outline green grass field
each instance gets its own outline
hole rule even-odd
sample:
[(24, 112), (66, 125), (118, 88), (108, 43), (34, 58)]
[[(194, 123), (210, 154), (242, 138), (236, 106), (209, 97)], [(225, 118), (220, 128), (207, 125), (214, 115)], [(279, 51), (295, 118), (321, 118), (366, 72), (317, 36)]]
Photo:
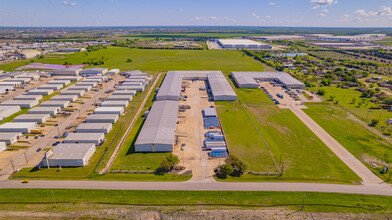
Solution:
[[(260, 172), (269, 172), (273, 169), (267, 169), (272, 166), (271, 157), (266, 145), (257, 134), (258, 129), (269, 147), (277, 164), (279, 165), (281, 156), (284, 163), (284, 169), (283, 176), (279, 177), (270, 177), (247, 175), (240, 178), (229, 178), (224, 181), (255, 181), (259, 180), (290, 181), (329, 182), (335, 182), (352, 183), (360, 181), (359, 177), (354, 173), (337, 157), (288, 109), (279, 109), (267, 96), (262, 90), (254, 89), (236, 89), (236, 93), (246, 109), (243, 109), (238, 101), (234, 102), (226, 102), (218, 103), (218, 111), (223, 127), (228, 144), (229, 152), (239, 156), (249, 167), (249, 171)], [(248, 112), (249, 118), (245, 112)]]
[[(367, 129), (347, 118), (347, 112), (338, 106), (337, 105), (326, 103), (321, 104), (307, 104), (308, 108), (303, 110), (341, 144), (372, 171), (384, 180), (388, 179), (388, 175), (380, 174), (380, 172), (385, 164), (392, 165), (392, 145)], [(373, 163), (376, 167), (372, 166)]]
[[(88, 61), (102, 59), (106, 63), (101, 67), (106, 67), (110, 69), (115, 68), (123, 70), (130, 70), (139, 69), (139, 70), (156, 72), (172, 70), (220, 70), (225, 72), (238, 70), (257, 71), (263, 70), (263, 65), (246, 56), (244, 56), (242, 52), (238, 51), (212, 50), (201, 50), (197, 51), (187, 50), (154, 50), (132, 49), (120, 47), (107, 47), (109, 48), (91, 52), (82, 52), (66, 55), (66, 58), (58, 57), (46, 57), (42, 59), (34, 59), (35, 62), (58, 64), (62, 64), (66, 61), (72, 64), (81, 64)], [(26, 64), (26, 61), (9, 64), (4, 66), (0, 66), (0, 69), (10, 71), (19, 66)], [(126, 62), (127, 58), (131, 58), (134, 62)]]
[[(268, 192), (226, 191), (135, 191), (113, 190), (85, 190), (49, 189), (0, 189), (0, 209), (7, 207), (6, 210), (17, 210), (46, 211), (57, 212), (83, 209), (82, 206), (98, 204), (105, 205), (130, 205), (149, 207), (176, 207), (181, 208), (183, 204), (186, 208), (195, 207), (199, 208), (204, 207), (208, 209), (220, 209), (221, 207), (242, 208), (287, 207), (293, 210), (299, 210), (302, 205), (302, 200), (304, 207), (303, 212), (334, 212), (357, 213), (373, 213), (390, 214), (392, 208), (391, 197), (381, 196), (374, 196), (350, 194), (299, 192)], [(53, 198), (53, 193), (55, 197), (57, 206), (54, 209)], [(76, 209), (71, 209), (69, 205), (73, 205)], [(36, 206), (39, 204), (44, 206)]]
[[(362, 98), (360, 97), (362, 93), (357, 91), (353, 89), (344, 89), (333, 87), (322, 87), (325, 91), (324, 99), (329, 100), (330, 96), (334, 96), (334, 102), (338, 101), (338, 104), (342, 106), (348, 110), (360, 119), (364, 121), (369, 124), (373, 118), (380, 121), (377, 127), (380, 131), (382, 126), (387, 126), (386, 123), (389, 118), (392, 118), (392, 112), (388, 112), (387, 110), (383, 109), (369, 109), (377, 105), (371, 102), (370, 103), (370, 98)], [(355, 103), (353, 103), (353, 99), (355, 99)]]

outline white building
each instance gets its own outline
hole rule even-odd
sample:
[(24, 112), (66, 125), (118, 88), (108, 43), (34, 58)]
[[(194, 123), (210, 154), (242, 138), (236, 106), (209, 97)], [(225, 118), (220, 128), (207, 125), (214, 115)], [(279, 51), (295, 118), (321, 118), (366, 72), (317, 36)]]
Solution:
[(37, 127), (37, 123), (33, 122), (9, 122), (0, 125), (0, 133), (3, 132), (11, 132), (16, 133), (14, 132), (28, 133)]
[(96, 149), (94, 143), (84, 144), (72, 144), (68, 143), (66, 144), (60, 144), (56, 146), (52, 149), (46, 152), (45, 156), (42, 161), (43, 166), (48, 166), (48, 162), (50, 167), (82, 167), (88, 165), (90, 159), (93, 155)]
[(99, 107), (94, 110), (94, 114), (115, 114), (122, 115), (120, 114), (124, 113), (124, 108), (122, 107)]
[(79, 73), (83, 76), (101, 76), (107, 73), (108, 71), (108, 69), (106, 68), (86, 68), (88, 69), (84, 69)]
[(13, 122), (35, 122), (41, 124), (46, 122), (50, 117), (50, 115), (48, 114), (23, 114), (14, 118)]
[(8, 145), (10, 145), (16, 143), (18, 140), (19, 139), (23, 137), (22, 133), (20, 132), (1, 132), (0, 135), (0, 142), (4, 142)]
[(68, 68), (66, 69), (60, 69), (53, 71), (53, 74), (57, 76), (79, 76), (80, 72), (83, 69), (79, 68)]
[(112, 124), (110, 123), (83, 123), (78, 126), (77, 127), (75, 131), (77, 132), (75, 133), (105, 133), (105, 134), (109, 133), (112, 129)]
[(272, 46), (267, 44), (262, 43), (247, 39), (220, 39), (218, 40), (217, 41), (218, 45), (220, 46), (224, 49), (260, 49), (264, 50), (267, 49), (272, 49)]
[(92, 143), (96, 145), (96, 146), (100, 145), (104, 142), (105, 138), (105, 137), (104, 133), (71, 133), (64, 139), (64, 143)]

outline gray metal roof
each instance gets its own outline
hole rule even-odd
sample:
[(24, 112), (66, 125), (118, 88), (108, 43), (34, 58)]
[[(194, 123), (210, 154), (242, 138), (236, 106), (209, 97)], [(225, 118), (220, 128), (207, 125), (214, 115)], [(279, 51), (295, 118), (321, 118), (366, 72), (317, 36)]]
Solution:
[(77, 141), (80, 140), (99, 140), (104, 139), (104, 133), (71, 133), (64, 139), (67, 140)]
[(86, 119), (86, 120), (89, 119), (114, 119), (118, 118), (118, 114), (93, 114), (89, 115)]
[(50, 159), (78, 159), (82, 160), (86, 154), (91, 148), (95, 148), (95, 144), (91, 143), (81, 144), (63, 143), (65, 144), (60, 144), (54, 147), (52, 156), (50, 156)]
[(14, 118), (14, 120), (17, 119), (44, 119), (46, 117), (50, 117), (50, 114), (22, 114)]
[(243, 87), (240, 85), (250, 84), (255, 85), (253, 84), (257, 84), (256, 79), (265, 80), (277, 80), (281, 82), (283, 84), (288, 86), (295, 85), (304, 85), (304, 84), (293, 77), (289, 74), (285, 72), (232, 72), (232, 75), (236, 81), (239, 85), (239, 87)]
[(180, 95), (181, 91), (182, 79), (182, 73), (172, 71), (167, 73), (165, 78), (161, 86), (157, 95), (156, 96), (156, 100), (179, 100)]
[(156, 97), (156, 100), (178, 100), (180, 97), (181, 86), (183, 78), (187, 79), (192, 78), (198, 78), (207, 80), (211, 88), (211, 91), (214, 97), (222, 96), (227, 97), (225, 96), (237, 97), (234, 91), (226, 79), (221, 71), (169, 71), (166, 76), (160, 88)]
[(76, 130), (81, 129), (108, 129), (112, 127), (112, 124), (110, 123), (82, 123), (78, 126), (77, 126)]
[(174, 144), (176, 126), (178, 110), (179, 105), (179, 101), (165, 100), (167, 101), (155, 101), (146, 119), (142, 129), (136, 141), (135, 145), (146, 144)]

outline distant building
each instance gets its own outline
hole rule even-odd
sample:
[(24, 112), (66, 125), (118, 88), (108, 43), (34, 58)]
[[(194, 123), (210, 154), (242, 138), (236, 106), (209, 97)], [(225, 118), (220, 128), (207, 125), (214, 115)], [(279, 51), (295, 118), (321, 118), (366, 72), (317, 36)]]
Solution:
[(63, 143), (65, 144), (60, 144), (56, 146), (52, 149), (45, 153), (45, 156), (42, 161), (43, 166), (56, 167), (82, 167), (88, 165), (89, 160), (93, 155), (96, 149), (94, 143), (81, 144), (71, 143)]
[(224, 49), (264, 49), (262, 50), (268, 49), (272, 49), (272, 46), (270, 45), (259, 42), (254, 41), (247, 39), (221, 39), (217, 40), (218, 45), (222, 47)]
[(79, 52), (86, 51), (86, 49), (84, 48), (60, 48), (56, 50), (58, 51), (56, 52)]
[[(81, 70), (82, 72), (82, 69), (80, 68), (67, 68), (65, 69), (61, 69), (55, 70), (53, 71), (53, 75), (60, 76), (79, 76)], [(61, 78), (63, 79), (67, 79), (73, 81), (71, 78)]]
[(83, 70), (79, 73), (83, 76), (101, 76), (107, 73), (108, 71), (108, 69), (106, 68), (88, 68)]

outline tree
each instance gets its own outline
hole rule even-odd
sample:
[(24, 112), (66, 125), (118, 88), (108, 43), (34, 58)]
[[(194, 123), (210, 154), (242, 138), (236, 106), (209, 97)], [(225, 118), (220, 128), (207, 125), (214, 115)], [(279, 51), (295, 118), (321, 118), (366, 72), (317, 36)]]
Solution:
[(324, 89), (318, 89), (317, 94), (321, 96), (325, 95), (325, 93), (326, 93)]
[(166, 157), (166, 160), (169, 162), (170, 166), (170, 170), (174, 169), (180, 161), (178, 157), (175, 155), (170, 155)]
[(226, 165), (227, 164), (230, 164), (233, 168), (233, 173), (232, 171), (231, 175), (236, 176), (241, 176), (246, 170), (247, 169), (247, 165), (236, 156), (232, 154), (225, 160)]
[(376, 119), (372, 119), (370, 124), (368, 125), (372, 127), (378, 126), (377, 125), (379, 122), (380, 121)]
[(156, 174), (161, 175), (162, 175), (169, 172), (175, 168), (179, 162), (180, 162), (178, 157), (174, 155), (170, 155), (163, 159), (160, 165), (156, 170)]
[(128, 62), (132, 62), (134, 61), (130, 58), (129, 58), (125, 61)]
[(221, 166), (219, 172), (217, 173), (217, 177), (223, 179), (227, 178), (227, 176), (231, 174), (232, 172), (233, 174), (233, 166), (230, 164), (225, 164)]

